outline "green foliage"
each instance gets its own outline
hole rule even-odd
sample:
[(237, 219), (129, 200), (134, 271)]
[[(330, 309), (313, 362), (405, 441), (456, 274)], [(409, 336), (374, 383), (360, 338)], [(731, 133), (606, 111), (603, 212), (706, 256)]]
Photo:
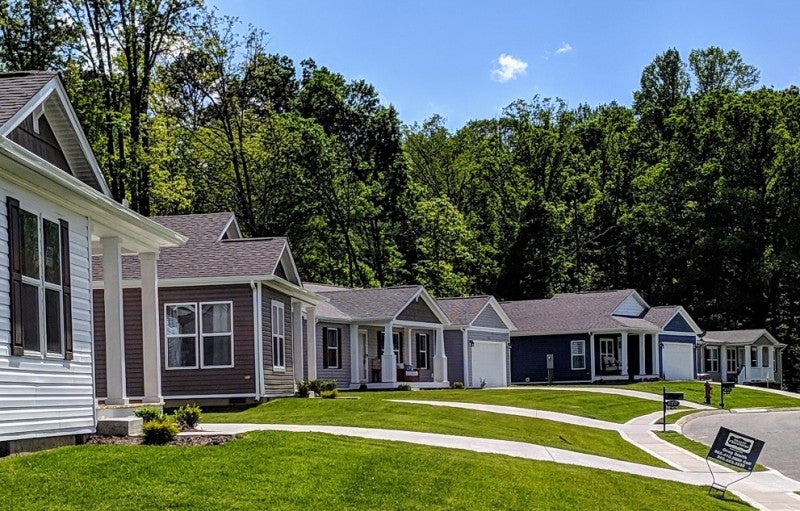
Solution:
[(177, 424), (169, 417), (161, 417), (143, 423), (142, 430), (145, 444), (152, 445), (162, 445), (171, 441), (176, 437), (180, 430)]
[(402, 383), (397, 386), (397, 390), (400, 391), (410, 391), (412, 390), (411, 385), (410, 385), (406, 383)]
[(464, 389), (465, 387), (464, 383), (460, 381), (455, 381), (451, 383), (451, 388), (454, 389)]
[(310, 382), (304, 379), (297, 382), (297, 389), (298, 397), (305, 398), (309, 397), (309, 393), (310, 387), (309, 389)]
[(338, 397), (338, 390), (336, 389), (333, 389), (329, 390), (325, 390), (321, 391), (320, 396), (321, 398), (326, 399), (334, 399)]
[(202, 417), (202, 410), (197, 404), (185, 404), (174, 411), (173, 415), (178, 426), (182, 429), (195, 429)]
[(800, 392), (800, 345), (795, 344), (795, 345), (787, 347), (784, 351), (784, 360), (783, 367), (786, 375), (784, 382), (786, 389), (795, 392)]
[(335, 380), (330, 380), (319, 379), (315, 380), (302, 380), (298, 382), (298, 393), (299, 397), (308, 397), (310, 392), (314, 392), (317, 396), (321, 396), (323, 392), (330, 392), (336, 390), (337, 386)]
[(142, 407), (135, 410), (134, 411), (135, 416), (141, 418), (143, 422), (147, 422), (161, 419), (164, 417), (164, 413), (161, 408), (151, 407)]

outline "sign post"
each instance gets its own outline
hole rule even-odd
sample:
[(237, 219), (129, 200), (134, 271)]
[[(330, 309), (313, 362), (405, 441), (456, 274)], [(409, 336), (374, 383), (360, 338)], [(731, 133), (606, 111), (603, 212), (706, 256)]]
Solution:
[[(722, 492), (723, 497), (729, 486), (744, 479), (752, 474), (764, 445), (764, 441), (730, 430), (721, 426), (706, 458), (707, 465), (712, 476), (712, 483), (708, 491), (716, 490)], [(746, 471), (746, 475), (726, 485), (721, 484), (716, 481), (714, 473), (709, 462), (709, 457)]]
[(662, 387), (663, 414), (662, 418), (663, 432), (666, 432), (666, 412), (668, 408), (671, 410), (677, 408), (680, 404), (680, 400), (684, 400), (684, 393), (680, 392), (667, 392), (666, 387)]

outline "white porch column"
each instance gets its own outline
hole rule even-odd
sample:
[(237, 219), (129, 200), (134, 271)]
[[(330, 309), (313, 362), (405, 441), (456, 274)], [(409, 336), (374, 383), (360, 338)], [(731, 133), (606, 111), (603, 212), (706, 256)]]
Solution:
[(643, 333), (639, 335), (639, 371), (638, 375), (642, 377), (646, 376), (645, 364), (646, 366), (645, 344), (645, 340)]
[(291, 324), (292, 346), (291, 350), (292, 356), (292, 363), (293, 379), (296, 386), (298, 381), (303, 379), (303, 343), (302, 334), (303, 330), (302, 319), (302, 303), (296, 300), (292, 299), (291, 304)]
[(653, 374), (661, 376), (660, 365), (660, 354), (658, 334), (652, 334), (652, 341), (653, 345), (652, 349), (653, 359)]
[(381, 358), (381, 382), (393, 383), (397, 381), (397, 374), (396, 359), (393, 348), (393, 337), (392, 322), (388, 322), (385, 326), (384, 331), (384, 339), (383, 354)]
[(403, 335), (403, 341), (404, 345), (403, 350), (403, 363), (408, 364), (413, 366), (414, 364), (412, 360), (412, 332), (411, 328), (405, 328)]
[(719, 347), (719, 369), (721, 382), (727, 382), (727, 346), (723, 345)]
[(317, 380), (317, 360), (316, 337), (316, 325), (315, 306), (309, 306), (306, 310), (307, 321), (306, 328), (307, 373), (307, 380)]
[(143, 356), (144, 396), (143, 402), (149, 404), (159, 404), (163, 402), (161, 391), (160, 336), (158, 309), (158, 291), (157, 268), (158, 253), (154, 252), (139, 253), (141, 282), (142, 328)]
[(127, 404), (124, 347), (124, 333), (122, 285), (121, 251), (120, 240), (116, 237), (107, 237), (101, 239), (104, 280), (104, 311), (106, 346), (106, 371), (107, 387), (106, 404), (115, 405)]
[(462, 338), (463, 360), (463, 382), (465, 387), (468, 388), (471, 386), (471, 374), (470, 353), (468, 335), (468, 328), (462, 328)]
[(775, 380), (774, 367), (774, 362), (775, 350), (774, 346), (769, 346), (768, 349), (768, 378), (774, 381)]
[(595, 350), (594, 333), (590, 331), (589, 338), (589, 346), (590, 368), (591, 380), (594, 381), (596, 373), (595, 370)]
[(349, 334), (350, 354), (351, 376), (350, 378), (351, 384), (360, 383), (361, 381), (361, 375), (364, 373), (360, 369), (362, 357), (360, 343), (358, 337), (358, 324), (350, 324), (349, 326), (350, 336)]
[(436, 347), (434, 361), (433, 373), (435, 382), (448, 382), (447, 367), (447, 358), (445, 354), (443, 331), (442, 327), (435, 329), (436, 343)]
[(620, 353), (621, 363), (621, 376), (628, 376), (628, 334), (627, 330), (622, 332), (621, 341), (622, 344)]

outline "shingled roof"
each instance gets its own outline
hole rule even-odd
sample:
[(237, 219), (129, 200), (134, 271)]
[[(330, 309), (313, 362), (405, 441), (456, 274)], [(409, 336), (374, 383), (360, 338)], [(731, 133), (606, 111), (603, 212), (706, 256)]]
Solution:
[(458, 297), (438, 298), (437, 303), (454, 325), (468, 325), (472, 323), (493, 297), (486, 295), (487, 296)]
[[(161, 251), (158, 262), (158, 279), (185, 279), (194, 278), (270, 276), (274, 275), (284, 253), (289, 248), (286, 239), (281, 237), (253, 239), (244, 238), (220, 240), (224, 230), (234, 218), (233, 212), (159, 217), (152, 218), (157, 222), (187, 237), (187, 243), (182, 247), (166, 248)], [(136, 280), (140, 279), (139, 263), (137, 257), (125, 256), (123, 260), (123, 279)], [(95, 281), (103, 281), (102, 266), (98, 257), (93, 260), (93, 277)]]
[(40, 71), (26, 71), (24, 72), (0, 73), (0, 127), (4, 126), (17, 112), (21, 109), (49, 82), (54, 78), (58, 76), (56, 72)]
[(766, 329), (745, 329), (743, 330), (709, 331), (703, 336), (703, 340), (708, 343), (720, 343), (728, 345), (749, 345), (754, 343), (762, 337), (764, 337), (772, 343), (776, 345), (782, 346)]
[(500, 305), (520, 332), (532, 334), (589, 332), (595, 330), (634, 329), (659, 330), (658, 326), (642, 318), (618, 316), (612, 314), (622, 302), (636, 291), (627, 289), (597, 292), (557, 294), (548, 299), (504, 302)]

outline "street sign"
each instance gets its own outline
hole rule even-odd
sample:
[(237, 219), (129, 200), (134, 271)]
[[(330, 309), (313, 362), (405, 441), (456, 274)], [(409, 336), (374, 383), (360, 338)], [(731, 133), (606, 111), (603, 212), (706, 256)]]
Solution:
[(764, 441), (721, 427), (707, 456), (747, 471), (752, 472), (756, 464), (757, 460), (764, 445)]

